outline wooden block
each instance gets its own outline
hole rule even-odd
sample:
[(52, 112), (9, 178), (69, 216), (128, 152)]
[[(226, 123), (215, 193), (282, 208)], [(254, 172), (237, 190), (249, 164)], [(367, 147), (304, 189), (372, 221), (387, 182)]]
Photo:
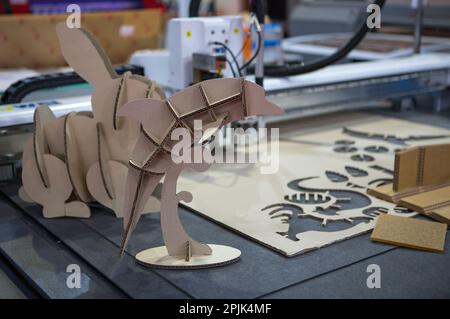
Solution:
[(393, 190), (393, 184), (386, 184), (381, 186), (367, 189), (368, 194), (386, 201), (393, 203), (399, 203), (403, 199), (415, 195), (440, 189), (444, 185), (435, 185), (410, 188), (406, 190), (397, 192)]
[(386, 201), (393, 202), (397, 201), (396, 200), (396, 194), (397, 194), (393, 189), (393, 184), (386, 184), (378, 187), (370, 188), (366, 189), (368, 194)]
[(450, 205), (450, 186), (445, 187), (422, 193), (406, 197), (400, 200), (399, 204), (403, 206), (422, 213), (428, 213), (436, 209), (444, 207)]
[(448, 184), (450, 180), (450, 165), (441, 165), (450, 162), (450, 144), (437, 144), (425, 147), (423, 165), (423, 170), (422, 185), (431, 185)]
[(396, 153), (395, 160), (395, 168), (393, 190), (397, 192), (408, 190), (412, 188), (433, 186), (434, 185), (444, 185), (450, 183), (450, 166), (441, 164), (450, 162), (450, 144), (437, 144), (433, 145), (423, 146), (410, 148)]
[(367, 193), (373, 196), (393, 203), (397, 203), (405, 207), (423, 214), (439, 222), (445, 223), (450, 225), (450, 200), (446, 199), (450, 197), (450, 187), (431, 186), (426, 188), (422, 187), (413, 188), (406, 191), (395, 192), (391, 183), (377, 187), (368, 189)]
[(447, 230), (447, 225), (442, 223), (414, 219), (384, 214), (379, 216), (379, 217), (371, 237), (373, 241), (400, 246), (416, 249), (442, 253), (444, 250), (445, 238)]
[(448, 224), (450, 225), (450, 206), (445, 206), (447, 207), (442, 207), (434, 210), (434, 211), (429, 213), (428, 216), (429, 216), (437, 221)]
[(406, 189), (418, 186), (417, 184), (419, 172), (420, 164), (419, 166), (421, 150), (420, 147), (415, 147), (403, 151), (397, 152), (395, 156), (395, 168), (393, 188), (395, 192), (401, 191)]

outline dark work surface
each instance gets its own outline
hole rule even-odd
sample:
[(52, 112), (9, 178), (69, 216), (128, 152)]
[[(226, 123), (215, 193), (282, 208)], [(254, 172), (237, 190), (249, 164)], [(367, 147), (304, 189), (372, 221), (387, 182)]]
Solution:
[[(199, 270), (160, 270), (145, 268), (135, 262), (133, 256), (141, 250), (162, 245), (158, 213), (144, 216), (134, 232), (124, 257), (120, 259), (118, 254), (122, 231), (122, 220), (114, 217), (112, 213), (104, 209), (95, 208), (90, 219), (46, 219), (42, 217), (42, 208), (37, 205), (24, 203), (17, 195), (18, 183), (11, 183), (0, 187), (0, 191), (11, 200), (11, 204), (5, 205), (6, 199), (0, 198), (1, 207), (0, 226), (0, 248), (36, 284), (53, 297), (78, 297), (58, 288), (60, 284), (58, 276), (67, 276), (64, 267), (74, 255), (84, 271), (93, 278), (90, 287), (99, 286), (86, 292), (85, 297), (103, 297), (107, 294), (115, 292), (117, 297), (150, 298), (326, 298), (350, 297), (355, 298), (390, 297), (400, 298), (430, 297), (450, 297), (450, 257), (448, 245), (444, 254), (415, 251), (371, 242), (368, 233), (300, 256), (288, 258), (180, 207), (180, 214), (184, 225), (193, 238), (204, 242), (229, 245), (241, 249), (242, 256), (239, 262), (225, 267)], [(365, 282), (369, 275), (366, 271), (368, 264), (378, 264), (381, 268), (381, 289), (369, 289)], [(28, 236), (47, 243), (34, 246), (25, 240)], [(29, 257), (15, 249), (21, 245), (27, 246)], [(39, 273), (47, 276), (47, 281), (41, 283)], [(64, 248), (53, 247), (59, 240)], [(36, 254), (40, 256), (35, 260), (30, 257)], [(442, 127), (446, 125), (448, 119), (444, 119)], [(46, 252), (37, 251), (35, 246)], [(48, 235), (52, 240), (45, 239)]]
[[(53, 236), (9, 204), (2, 196), (0, 200), (0, 253), (5, 260), (15, 267), (19, 275), (25, 280), (33, 284), (34, 288), (41, 297), (58, 298), (123, 298), (127, 295), (115, 288), (113, 283), (104, 279), (102, 275), (90, 267), (84, 260), (69, 250)], [(66, 283), (70, 274), (66, 272), (67, 266), (73, 264), (78, 264), (83, 271), (81, 277), (81, 289), (69, 289)]]
[[(51, 284), (65, 284), (65, 279), (61, 281), (54, 269), (61, 273), (61, 278), (67, 278), (66, 267), (70, 264), (79, 264), (82, 272), (89, 268), (94, 268), (104, 277), (104, 281), (113, 286), (112, 291), (120, 293), (123, 297), (144, 298), (182, 298), (186, 295), (153, 273), (135, 263), (133, 258), (126, 254), (123, 258), (118, 258), (118, 249), (107, 240), (85, 225), (82, 220), (73, 218), (49, 219), (42, 218), (41, 209), (38, 205), (24, 203), (16, 194), (10, 197), (24, 205), (27, 209), (22, 211), (29, 217), (25, 222), (36, 224), (41, 232), (45, 229), (66, 245), (65, 249), (60, 248), (55, 251), (51, 251), (41, 256), (43, 261), (49, 263), (43, 266), (32, 260), (28, 260), (22, 265), (17, 265), (27, 273), (35, 270), (38, 274), (42, 272), (48, 275), (50, 281), (57, 281)], [(76, 261), (70, 262), (60, 257), (64, 251), (71, 251), (80, 256), (82, 261), (90, 267), (85, 267)], [(21, 234), (10, 234), (11, 240), (3, 240), (0, 227), (0, 246), (11, 243), (20, 247), (22, 238)], [(10, 248), (6, 253), (12, 260), (21, 259), (22, 252)], [(17, 193), (17, 184), (11, 184), (6, 188), (5, 194), (12, 194)], [(9, 223), (4, 223), (7, 227), (13, 229), (14, 225), (11, 220)], [(33, 254), (33, 247), (24, 255)], [(44, 242), (42, 246), (45, 251), (47, 246)], [(132, 286), (132, 290), (123, 289)], [(108, 297), (100, 295), (91, 297)], [(62, 298), (71, 296), (61, 295)], [(8, 210), (15, 210), (11, 206)], [(63, 291), (65, 286), (61, 287)], [(110, 216), (113, 220), (115, 217)]]
[(21, 299), (25, 298), (24, 294), (22, 292), (14, 283), (9, 277), (1, 268), (1, 265), (0, 267), (0, 299)]
[(46, 219), (42, 217), (41, 209), (38, 205), (25, 203), (17, 195), (18, 184), (11, 184), (0, 189), (6, 194), (34, 219), (50, 231), (133, 297), (170, 297), (170, 285), (161, 286), (162, 278), (194, 298), (255, 298), (321, 274), (350, 264), (393, 248), (392, 247), (371, 242), (367, 235), (335, 244), (315, 252), (292, 258), (285, 257), (254, 242), (229, 231), (186, 210), (180, 209), (182, 220), (188, 232), (195, 238), (203, 242), (224, 244), (239, 248), (243, 252), (240, 262), (225, 267), (200, 270), (164, 270), (148, 269), (136, 264), (131, 256), (146, 248), (163, 245), (159, 222), (159, 214), (144, 215), (134, 232), (127, 249), (127, 255), (122, 259), (118, 258), (118, 249), (122, 233), (122, 221), (105, 210), (95, 210), (90, 219)]
[[(450, 298), (450, 274), (449, 270), (450, 256), (448, 249), (450, 242), (450, 236), (446, 237), (446, 254), (423, 252), (400, 248), (388, 251), (361, 261), (354, 264), (306, 281), (276, 292), (268, 294), (263, 298)], [(369, 289), (366, 282), (368, 277), (371, 273), (367, 273), (368, 265), (378, 265), (380, 269), (381, 287)]]
[[(83, 220), (66, 218), (62, 219), (43, 219), (40, 206), (22, 202), (15, 194), (18, 186), (11, 184), (0, 189), (23, 207), (32, 219), (47, 229), (100, 273), (131, 297), (136, 298), (250, 298), (267, 297), (271, 298), (350, 297), (362, 298), (371, 297), (450, 297), (450, 255), (447, 247), (446, 254), (439, 254), (415, 251), (371, 242), (367, 234), (296, 257), (288, 258), (229, 231), (186, 210), (180, 210), (183, 222), (189, 232), (193, 237), (209, 243), (219, 243), (238, 247), (242, 252), (241, 261), (225, 267), (200, 270), (163, 270), (149, 269), (136, 264), (132, 256), (142, 249), (162, 245), (158, 214), (146, 215), (139, 224), (131, 240), (126, 255), (120, 260), (118, 256), (118, 247), (121, 237), (121, 221), (104, 210), (94, 210), (92, 218)], [(365, 281), (369, 275), (366, 271), (368, 265), (374, 263), (380, 265), (382, 272), (382, 289), (368, 289)], [(67, 263), (58, 252), (53, 252), (44, 258), (47, 263), (46, 270), (48, 276), (53, 277), (53, 263)], [(36, 265), (32, 262), (28, 265), (19, 265), (26, 272), (35, 272)], [(16, 251), (10, 250), (9, 255), (13, 258), (19, 258)], [(62, 297), (69, 297), (62, 291), (55, 290), (52, 295), (63, 293)], [(421, 287), (414, 290), (410, 287)], [(39, 267), (38, 272), (44, 271)]]

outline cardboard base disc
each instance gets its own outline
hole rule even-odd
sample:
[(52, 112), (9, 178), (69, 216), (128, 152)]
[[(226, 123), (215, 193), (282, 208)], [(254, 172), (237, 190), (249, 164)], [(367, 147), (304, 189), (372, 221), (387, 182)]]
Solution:
[(212, 244), (208, 246), (212, 249), (212, 255), (192, 256), (188, 262), (184, 258), (169, 256), (165, 246), (147, 249), (140, 252), (135, 256), (137, 262), (145, 266), (156, 268), (183, 269), (193, 269), (208, 268), (222, 266), (233, 263), (239, 260), (241, 253), (241, 251), (232, 247), (221, 245), (216, 245)]

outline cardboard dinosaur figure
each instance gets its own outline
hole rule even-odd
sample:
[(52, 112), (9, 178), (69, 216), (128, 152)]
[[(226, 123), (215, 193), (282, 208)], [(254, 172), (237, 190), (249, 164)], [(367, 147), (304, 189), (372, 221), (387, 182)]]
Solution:
[[(240, 79), (215, 79), (198, 83), (162, 101), (154, 99), (142, 99), (129, 102), (120, 109), (118, 114), (137, 121), (141, 123), (142, 129), (129, 162), (131, 167), (128, 173), (126, 184), (127, 191), (124, 210), (124, 225), (125, 229), (120, 253), (123, 253), (131, 233), (138, 221), (146, 200), (154, 191), (160, 181), (164, 177), (161, 198), (161, 221), (162, 231), (168, 255), (174, 257), (184, 257), (188, 263), (192, 256), (203, 256), (212, 254), (211, 246), (193, 240), (185, 231), (178, 216), (178, 202), (182, 200), (189, 203), (193, 197), (187, 192), (176, 193), (176, 184), (179, 175), (184, 168), (191, 168), (197, 171), (206, 171), (211, 164), (203, 161), (199, 163), (175, 163), (173, 149), (177, 142), (171, 135), (176, 128), (183, 128), (192, 146), (190, 151), (194, 152), (195, 148), (202, 148), (201, 139), (195, 139), (194, 120), (201, 120), (203, 125), (200, 133), (205, 133), (206, 129), (210, 129), (210, 133), (228, 123), (253, 115), (275, 115), (282, 114), (282, 110), (265, 99), (265, 92), (263, 88), (251, 82)], [(172, 266), (180, 264), (174, 259)]]
[[(44, 207), (43, 212), (45, 217), (60, 217), (64, 216), (89, 217), (91, 212), (86, 204), (95, 200), (114, 211), (116, 215), (121, 218), (125, 191), (123, 182), (127, 175), (129, 158), (140, 131), (139, 123), (118, 117), (117, 113), (126, 102), (138, 98), (146, 98), (161, 99), (165, 98), (164, 92), (151, 81), (143, 77), (128, 72), (120, 76), (114, 70), (106, 54), (89, 32), (83, 29), (70, 29), (63, 23), (56, 26), (62, 52), (67, 62), (79, 75), (94, 87), (91, 100), (93, 112), (72, 113), (57, 119), (48, 107), (41, 107), (35, 110), (35, 131), (23, 153), (23, 187), (19, 192), (22, 199), (39, 203)], [(159, 211), (159, 201), (153, 197), (141, 208), (146, 211)]]

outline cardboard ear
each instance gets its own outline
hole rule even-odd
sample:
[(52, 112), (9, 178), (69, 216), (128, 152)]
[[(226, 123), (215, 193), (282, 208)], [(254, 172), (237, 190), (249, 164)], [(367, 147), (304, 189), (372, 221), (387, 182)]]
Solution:
[(218, 131), (223, 125), (224, 120), (225, 120), (228, 115), (228, 113), (224, 113), (222, 114), (216, 115), (217, 119), (217, 120), (211, 123), (207, 124), (204, 125), (202, 129), (203, 129), (203, 134), (201, 138), (198, 142), (199, 145), (208, 139)]
[(117, 73), (115, 72), (109, 59), (104, 51), (92, 34), (86, 30), (81, 28), (68, 28), (65, 23), (59, 23), (56, 27), (57, 34), (59, 39), (61, 50), (64, 57), (68, 64), (84, 79), (92, 85), (100, 84), (104, 81), (113, 79), (118, 77)]
[(162, 102), (152, 99), (137, 99), (124, 104), (117, 112), (117, 117), (125, 117), (133, 120), (139, 123), (144, 124), (143, 122), (145, 117), (146, 110), (154, 104), (156, 105)]
[(149, 132), (153, 132), (157, 136), (163, 135), (163, 133), (167, 131), (167, 124), (174, 120), (172, 115), (166, 105), (165, 101), (149, 98), (151, 99), (136, 99), (125, 104), (117, 111), (117, 116), (123, 116), (136, 121), (142, 124), (143, 128)]
[(48, 176), (44, 162), (43, 155), (49, 152), (48, 142), (45, 138), (44, 130), (44, 126), (56, 118), (54, 114), (48, 106), (49, 105), (43, 105), (35, 109), (34, 118), (35, 126), (35, 130), (33, 135), (34, 151), (34, 156), (41, 180), (45, 187), (49, 187), (49, 181)]
[(284, 110), (278, 106), (270, 102), (266, 99), (265, 90), (260, 86), (250, 81), (245, 80), (244, 84), (246, 88), (245, 91), (248, 111), (248, 115), (270, 115), (274, 116), (279, 115), (284, 115)]

